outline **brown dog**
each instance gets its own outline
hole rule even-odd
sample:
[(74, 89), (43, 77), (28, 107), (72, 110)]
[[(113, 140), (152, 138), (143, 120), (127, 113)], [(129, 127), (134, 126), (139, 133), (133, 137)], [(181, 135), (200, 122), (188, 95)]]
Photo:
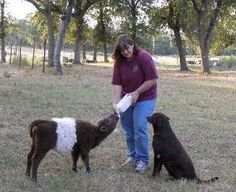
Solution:
[(169, 118), (165, 115), (161, 113), (156, 113), (146, 119), (152, 124), (154, 130), (154, 134), (152, 144), (153, 149), (154, 153), (154, 164), (152, 176), (156, 176), (156, 171), (159, 173), (161, 170), (163, 164), (168, 172), (170, 176), (171, 176), (175, 179), (179, 179), (184, 178), (192, 180), (196, 179), (198, 183), (205, 183), (217, 181), (218, 177), (215, 177), (209, 180), (205, 181), (201, 180), (197, 178), (193, 164), (190, 158), (177, 138), (171, 128), (169, 122)]

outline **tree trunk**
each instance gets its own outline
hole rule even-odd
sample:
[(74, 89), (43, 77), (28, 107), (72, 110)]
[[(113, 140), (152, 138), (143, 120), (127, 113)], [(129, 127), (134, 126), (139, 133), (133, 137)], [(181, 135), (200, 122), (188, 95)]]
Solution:
[(77, 29), (76, 33), (76, 37), (74, 51), (74, 60), (73, 64), (81, 64), (81, 56), (80, 56), (82, 44), (82, 36), (84, 20), (83, 18), (87, 10), (94, 4), (102, 0), (90, 0), (84, 1), (80, 0), (76, 0), (75, 3), (75, 16)]
[(103, 48), (104, 46), (104, 62), (109, 62), (107, 52), (107, 45), (105, 41)]
[(131, 12), (131, 17), (132, 31), (132, 37), (135, 41), (136, 40), (137, 34), (137, 28), (136, 24), (137, 26), (137, 21), (136, 8), (132, 7)]
[(53, 59), (55, 45), (54, 28), (53, 20), (52, 18), (51, 11), (48, 11), (46, 15), (45, 15), (47, 20), (48, 32), (48, 65), (49, 67), (53, 67), (54, 64)]
[(208, 74), (210, 73), (209, 60), (209, 52), (208, 48), (209, 46), (207, 42), (204, 37), (204, 33), (203, 29), (201, 25), (199, 25), (198, 28), (198, 32), (200, 47), (201, 52), (202, 64), (202, 70), (203, 72)]
[(198, 31), (198, 36), (201, 53), (202, 63), (202, 71), (205, 73), (210, 73), (209, 60), (208, 50), (208, 46), (206, 42), (205, 36), (204, 25), (205, 12), (201, 10), (197, 10), (197, 19), (198, 27), (197, 25)]
[(84, 60), (88, 59), (86, 57), (86, 49), (85, 44), (82, 44), (82, 50), (83, 56), (83, 60)]
[[(194, 9), (197, 15), (197, 23), (199, 43), (201, 51), (202, 65), (202, 69), (204, 73), (210, 73), (209, 60), (209, 51), (212, 39), (213, 33), (214, 28), (216, 24), (218, 16), (223, 8), (223, 0), (219, 0), (215, 2), (216, 4), (215, 8), (212, 10), (210, 10), (209, 2), (206, 0), (202, 0), (200, 6), (198, 4), (195, 0), (192, 0), (193, 6)], [(212, 12), (212, 14), (208, 15)], [(233, 2), (234, 1), (230, 2), (233, 3)]]
[(1, 29), (0, 33), (1, 43), (1, 59), (2, 63), (6, 63), (6, 57), (5, 42), (5, 25), (4, 14), (5, 4), (5, 0), (3, 0), (1, 3)]
[(94, 50), (93, 55), (93, 61), (97, 62), (97, 46), (95, 44), (93, 50)]
[(169, 14), (167, 18), (167, 22), (170, 28), (173, 30), (175, 38), (176, 44), (176, 48), (177, 46), (180, 62), (180, 69), (181, 71), (185, 71), (189, 70), (187, 66), (186, 60), (186, 56), (185, 51), (183, 47), (183, 44), (180, 32), (181, 27), (180, 20), (180, 15), (177, 11), (176, 14), (174, 10), (174, 6), (171, 0), (169, 3)]
[(81, 41), (82, 43), (81, 30), (81, 24), (77, 19), (76, 23), (77, 23), (76, 27), (77, 25), (76, 37), (74, 49), (74, 59), (73, 64), (81, 64), (81, 49), (82, 45)]
[(55, 47), (54, 54), (54, 71), (56, 76), (61, 76), (62, 74), (62, 72), (60, 58), (63, 42), (63, 41), (67, 27), (68, 27), (71, 17), (73, 5), (74, 4), (74, 0), (68, 0), (68, 7), (67, 5), (66, 13), (62, 22), (59, 32)]
[(39, 12), (45, 16), (47, 21), (48, 37), (48, 66), (53, 66), (54, 64), (53, 60), (54, 58), (55, 41), (54, 32), (54, 25), (52, 15), (52, 9), (51, 5), (46, 4), (48, 3), (47, 1), (43, 2), (34, 0), (25, 0), (27, 1), (35, 6), (35, 7)]
[(174, 29), (174, 33), (176, 44), (176, 48), (177, 46), (180, 62), (180, 70), (183, 71), (188, 71), (189, 69), (186, 62), (186, 56), (185, 51), (183, 47), (182, 38), (181, 40), (180, 30), (176, 29)]
[(74, 59), (73, 64), (81, 64), (81, 57), (82, 39), (82, 28), (84, 20), (83, 19), (84, 12), (83, 9), (82, 0), (76, 0), (75, 3), (75, 15), (76, 29), (76, 33), (74, 49)]

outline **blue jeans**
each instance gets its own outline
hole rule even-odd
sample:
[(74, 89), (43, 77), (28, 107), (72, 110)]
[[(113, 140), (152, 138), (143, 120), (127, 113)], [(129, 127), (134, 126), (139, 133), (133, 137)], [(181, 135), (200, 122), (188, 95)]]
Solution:
[(148, 132), (148, 123), (146, 119), (146, 117), (151, 115), (153, 113), (155, 106), (156, 102), (156, 98), (152, 100), (140, 101), (129, 107), (125, 112), (121, 114), (121, 125), (124, 130), (126, 138), (126, 141), (128, 149), (128, 155), (129, 157), (133, 157), (136, 161), (142, 160), (143, 161), (147, 164), (149, 163), (149, 154), (150, 140)]

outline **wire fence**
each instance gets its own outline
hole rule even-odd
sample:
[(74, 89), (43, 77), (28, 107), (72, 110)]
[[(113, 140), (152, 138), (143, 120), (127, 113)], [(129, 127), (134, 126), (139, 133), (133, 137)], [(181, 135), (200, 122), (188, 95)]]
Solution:
[[(43, 72), (45, 72), (46, 58), (47, 47), (47, 43), (45, 39), (42, 49), (36, 49), (35, 45), (35, 41), (34, 40), (33, 47), (23, 47), (20, 45), (14, 46), (12, 43), (10, 46), (6, 47), (6, 55), (8, 59), (8, 63), (11, 65), (12, 65), (14, 60), (14, 64), (16, 64), (20, 66), (25, 64), (25, 62), (24, 58), (30, 59), (30, 63), (32, 67), (33, 68), (34, 68), (35, 62), (35, 58), (38, 57), (42, 58)], [(13, 59), (16, 58), (15, 60)]]

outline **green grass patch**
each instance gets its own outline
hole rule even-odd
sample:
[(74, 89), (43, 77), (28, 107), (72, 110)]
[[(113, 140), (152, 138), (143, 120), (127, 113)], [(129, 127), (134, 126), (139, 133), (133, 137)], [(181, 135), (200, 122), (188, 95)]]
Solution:
[[(215, 72), (211, 75), (207, 76), (192, 72), (180, 73), (175, 65), (170, 71), (164, 64), (158, 66), (160, 77), (158, 81), (159, 93), (158, 102), (155, 110), (169, 115), (172, 128), (192, 159), (198, 176), (204, 180), (217, 175), (220, 179), (214, 184), (198, 184), (192, 181), (170, 181), (165, 168), (156, 178), (151, 178), (152, 169), (142, 174), (136, 174), (133, 168), (124, 168), (120, 165), (126, 158), (126, 147), (124, 135), (119, 124), (118, 132), (114, 132), (102, 143), (90, 153), (90, 161), (92, 172), (87, 174), (84, 167), (80, 160), (78, 173), (71, 172), (71, 163), (70, 154), (63, 156), (53, 152), (48, 153), (39, 168), (38, 179), (43, 188), (39, 189), (25, 176), (26, 158), (30, 148), (31, 141), (28, 131), (29, 124), (34, 120), (40, 118), (50, 119), (54, 117), (72, 117), (95, 123), (112, 112), (112, 90), (111, 81), (112, 69), (111, 64), (97, 65), (93, 64), (67, 67), (63, 68), (63, 77), (54, 77), (48, 68), (46, 75), (41, 73), (41, 69), (37, 68), (33, 70), (12, 67), (7, 69), (12, 76), (6, 78), (0, 76), (0, 164), (1, 173), (0, 178), (0, 191), (25, 191), (48, 191), (52, 192), (67, 191), (125, 192), (154, 191), (194, 192), (201, 191), (235, 191), (236, 187), (236, 154), (235, 142), (236, 138), (236, 74), (232, 72)], [(153, 165), (151, 148), (151, 168)], [(150, 125), (150, 136), (152, 136), (152, 129)]]

